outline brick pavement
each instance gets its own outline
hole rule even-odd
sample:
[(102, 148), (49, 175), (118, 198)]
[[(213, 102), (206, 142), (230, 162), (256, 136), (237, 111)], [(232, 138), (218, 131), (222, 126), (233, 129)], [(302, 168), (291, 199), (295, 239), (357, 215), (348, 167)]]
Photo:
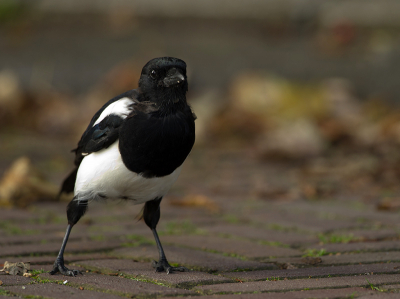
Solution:
[[(142, 221), (137, 221), (135, 217), (142, 208), (126, 204), (93, 203), (87, 215), (73, 228), (70, 241), (67, 246), (65, 258), (68, 265), (83, 270), (83, 275), (76, 277), (50, 276), (48, 272), (59, 249), (66, 225), (65, 209), (66, 203), (39, 203), (25, 210), (11, 209), (0, 209), (0, 262), (30, 261), (35, 272), (32, 278), (0, 274), (0, 299), (14, 296), (42, 298), (155, 298), (235, 298), (396, 298), (400, 297), (400, 230), (399, 213), (379, 211), (367, 203), (356, 205), (357, 199), (305, 200), (278, 200), (254, 197), (251, 181), (255, 174), (268, 176), (274, 173), (271, 169), (264, 172), (265, 165), (259, 165), (253, 161), (242, 161), (237, 171), (232, 160), (236, 157), (233, 153), (230, 158), (222, 159), (213, 166), (207, 165), (199, 171), (194, 170), (195, 161), (189, 161), (177, 184), (162, 204), (159, 231), (169, 261), (192, 269), (187, 273), (155, 273), (150, 263), (158, 254), (151, 232)], [(217, 206), (216, 211), (201, 204), (179, 205), (175, 202), (197, 194), (205, 196)], [(285, 172), (276, 168), (275, 180), (285, 176)], [(235, 182), (233, 188), (229, 189), (229, 181)]]

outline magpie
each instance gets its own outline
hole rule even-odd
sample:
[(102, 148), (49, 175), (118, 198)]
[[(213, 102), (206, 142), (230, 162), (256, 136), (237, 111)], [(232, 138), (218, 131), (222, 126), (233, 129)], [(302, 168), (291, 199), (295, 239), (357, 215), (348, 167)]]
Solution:
[(156, 229), (160, 216), (160, 202), (180, 174), (183, 163), (193, 147), (195, 140), (195, 115), (185, 99), (188, 88), (185, 62), (177, 58), (169, 57), (153, 58), (143, 67), (138, 88), (126, 92), (108, 101), (93, 117), (75, 149), (75, 168), (64, 181), (59, 194), (74, 192), (74, 196), (67, 206), (68, 226), (59, 252), (50, 274), (61, 273), (67, 276), (74, 276), (81, 272), (77, 270), (70, 270), (64, 264), (64, 251), (72, 228), (87, 211), (89, 202), (102, 199), (122, 199), (138, 204), (145, 203), (142, 216), (148, 227), (152, 230), (159, 252), (159, 261), (152, 263), (157, 272), (187, 271), (186, 267), (172, 267), (167, 260)]

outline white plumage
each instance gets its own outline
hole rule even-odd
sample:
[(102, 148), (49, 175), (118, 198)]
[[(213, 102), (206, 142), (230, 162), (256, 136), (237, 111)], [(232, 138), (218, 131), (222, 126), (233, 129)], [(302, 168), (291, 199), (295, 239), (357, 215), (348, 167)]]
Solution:
[(126, 98), (122, 98), (119, 100), (114, 102), (107, 106), (105, 110), (101, 113), (99, 117), (96, 121), (93, 126), (94, 126), (102, 121), (107, 116), (112, 114), (117, 115), (124, 119), (125, 119), (133, 109), (129, 106), (134, 103), (131, 99), (124, 97)]
[(78, 170), (75, 186), (75, 194), (76, 200), (88, 200), (100, 198), (105, 196), (108, 199), (125, 199), (132, 200), (137, 204), (163, 197), (177, 179), (181, 171), (182, 165), (169, 175), (162, 177), (146, 178), (127, 169), (122, 161), (118, 146), (119, 142), (117, 141), (108, 148), (98, 151), (85, 156)]

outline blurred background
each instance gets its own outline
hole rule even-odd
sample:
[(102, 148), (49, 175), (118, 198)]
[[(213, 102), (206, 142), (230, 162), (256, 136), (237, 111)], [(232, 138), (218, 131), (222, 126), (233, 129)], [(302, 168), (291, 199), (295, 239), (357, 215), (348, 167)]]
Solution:
[(53, 200), (62, 180), (72, 168), (73, 155), (69, 151), (74, 148), (94, 113), (109, 99), (127, 90), (136, 88), (142, 66), (150, 59), (161, 56), (175, 56), (187, 62), (189, 77), (189, 101), (198, 117), (196, 145), (171, 196), (178, 197), (188, 193), (195, 195), (188, 202), (212, 206), (213, 194), (234, 194), (257, 200), (319, 200), (344, 198), (374, 204), (377, 209), (396, 210), (400, 207), (399, 187), (400, 177), (400, 87), (400, 2), (393, 0), (330, 0), (222, 0), (216, 1), (106, 0), (0, 0), (0, 176), (0, 206), (26, 207), (34, 201)]

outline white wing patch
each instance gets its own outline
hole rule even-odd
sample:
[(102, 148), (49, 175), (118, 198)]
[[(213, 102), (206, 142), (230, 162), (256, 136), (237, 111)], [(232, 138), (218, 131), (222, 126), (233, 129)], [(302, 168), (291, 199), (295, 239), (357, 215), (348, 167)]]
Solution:
[(101, 114), (94, 124), (92, 125), (94, 126), (101, 122), (107, 116), (112, 114), (117, 115), (124, 119), (127, 117), (132, 110), (133, 109), (129, 107), (133, 102), (132, 100), (126, 97), (125, 98), (121, 98), (120, 100), (114, 102), (108, 106), (106, 108)]

